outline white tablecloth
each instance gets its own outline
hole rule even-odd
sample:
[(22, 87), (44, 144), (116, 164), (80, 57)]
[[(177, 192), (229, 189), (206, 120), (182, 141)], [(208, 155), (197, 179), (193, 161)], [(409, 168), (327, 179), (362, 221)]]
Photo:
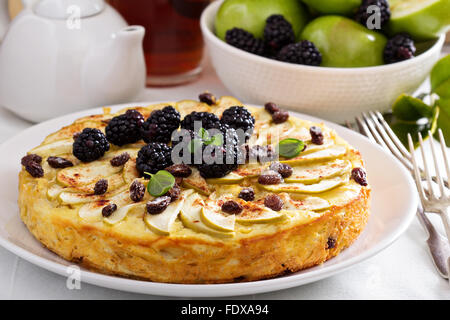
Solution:
[[(450, 287), (448, 282), (444, 280), (436, 273), (425, 244), (426, 234), (416, 218), (407, 231), (391, 246), (374, 257), (344, 272), (329, 278), (299, 287), (265, 294), (237, 297), (237, 299), (450, 299)], [(7, 299), (167, 299), (163, 297), (142, 295), (107, 289), (83, 283), (80, 290), (69, 290), (66, 286), (66, 278), (40, 268), (20, 258), (0, 247), (0, 298)], [(208, 90), (218, 96), (230, 94), (217, 77), (209, 63), (205, 63), (205, 68), (201, 78), (194, 82), (180, 87), (146, 89), (135, 101), (142, 101), (197, 99), (198, 93)], [(0, 107), (0, 143), (33, 124), (20, 119), (5, 109)], [(439, 218), (431, 217), (432, 221), (440, 227)]]

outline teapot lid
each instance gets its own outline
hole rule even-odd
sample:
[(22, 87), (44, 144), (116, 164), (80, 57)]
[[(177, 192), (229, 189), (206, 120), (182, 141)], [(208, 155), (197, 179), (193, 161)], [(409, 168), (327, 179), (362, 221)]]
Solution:
[(66, 19), (75, 15), (78, 18), (82, 18), (91, 16), (95, 15), (99, 13), (103, 10), (105, 5), (104, 0), (42, 0), (35, 4), (33, 9), (34, 13), (40, 16), (53, 19)]

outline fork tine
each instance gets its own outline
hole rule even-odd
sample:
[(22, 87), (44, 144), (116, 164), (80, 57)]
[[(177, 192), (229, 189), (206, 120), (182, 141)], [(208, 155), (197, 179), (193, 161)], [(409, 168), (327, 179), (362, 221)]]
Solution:
[(447, 177), (447, 180), (450, 179), (450, 167), (447, 154), (447, 149), (443, 135), (441, 128), (440, 130), (439, 128), (438, 132), (440, 143), (442, 153), (444, 160)]
[(389, 148), (387, 146), (376, 130), (372, 121), (367, 115), (366, 113), (362, 113), (362, 116), (369, 130), (375, 139), (378, 144), (385, 148)]
[(369, 114), (372, 119), (373, 123), (378, 131), (381, 137), (390, 151), (408, 170), (412, 172), (413, 170), (411, 163), (407, 160), (410, 160), (410, 157), (406, 160), (395, 144), (387, 133), (383, 126), (379, 122), (377, 117), (374, 113), (370, 111)]
[(359, 129), (360, 133), (366, 136), (371, 141), (376, 143), (376, 141), (369, 129), (360, 117), (355, 117), (356, 122)]
[(431, 177), (430, 172), (429, 174), (429, 169), (424, 150), (423, 138), (420, 132), (418, 133), (420, 149), (422, 157), (425, 175), (427, 182), (429, 194), (430, 198), (435, 199), (436, 199), (432, 188)]
[(408, 132), (408, 137), (407, 135), (409, 147), (411, 154), (411, 159), (413, 166), (414, 170), (414, 178), (422, 204), (425, 207), (426, 198), (423, 186), (422, 186), (420, 173), (419, 172), (419, 168), (416, 159), (414, 151), (414, 145), (410, 134)]
[(403, 155), (404, 156), (410, 160), (411, 160), (411, 155), (397, 136), (390, 127), (382, 115), (379, 111), (376, 111), (375, 113), (378, 119), (385, 130), (395, 145), (398, 149)]
[(433, 159), (437, 180), (437, 182), (439, 186), (441, 198), (443, 198), (446, 196), (444, 188), (444, 186), (442, 178), (438, 164), (437, 159), (437, 157), (435, 149), (433, 136), (431, 132), (432, 131), (428, 131), (429, 139), (429, 143), (431, 148)]

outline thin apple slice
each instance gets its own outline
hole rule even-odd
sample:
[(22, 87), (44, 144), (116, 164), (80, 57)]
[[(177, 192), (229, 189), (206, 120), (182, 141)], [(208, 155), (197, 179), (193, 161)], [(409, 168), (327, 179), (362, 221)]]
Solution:
[(274, 211), (260, 204), (252, 202), (246, 202), (242, 204), (244, 209), (240, 214), (236, 215), (236, 221), (243, 224), (266, 223), (274, 223), (281, 220), (285, 217), (284, 213), (281, 211)]
[[(107, 205), (111, 203), (116, 204), (118, 208), (126, 205), (130, 200), (129, 190), (123, 190), (123, 191), (112, 196), (108, 198), (101, 196), (90, 196), (90, 202), (86, 203), (79, 208), (78, 215), (83, 219), (91, 221), (99, 221), (103, 218), (102, 215), (102, 209)], [(68, 200), (73, 200), (77, 198), (72, 199), (65, 199)], [(60, 198), (64, 193), (64, 191), (60, 196)], [(78, 194), (72, 194), (73, 195), (80, 195)], [(77, 204), (82, 202), (78, 202)]]
[(209, 227), (223, 232), (229, 232), (234, 231), (236, 216), (231, 214), (231, 215), (226, 214), (222, 212), (220, 207), (209, 203), (209, 205), (202, 208), (200, 213), (200, 217), (203, 223)]
[(113, 225), (116, 224), (126, 218), (127, 214), (132, 210), (138, 207), (142, 207), (143, 212), (145, 209), (145, 204), (143, 203), (132, 203), (127, 205), (126, 205), (119, 208), (115, 211), (108, 217), (103, 219), (104, 222), (109, 225)]
[(347, 150), (345, 146), (333, 146), (335, 147), (324, 149), (319, 151), (304, 155), (300, 154), (300, 156), (290, 159), (280, 160), (280, 162), (289, 164), (293, 166), (305, 164), (305, 163), (318, 162), (326, 161), (338, 158), (346, 154)]
[(173, 202), (161, 213), (155, 215), (149, 214), (145, 214), (144, 218), (145, 224), (146, 222), (147, 227), (156, 233), (164, 235), (170, 235), (171, 228), (177, 217), (180, 212), (186, 197), (188, 193), (184, 192), (180, 196), (180, 198), (174, 202)]
[(329, 148), (333, 146), (334, 145), (334, 141), (332, 140), (324, 140), (324, 143), (321, 145), (313, 144), (311, 143), (307, 144), (305, 150), (300, 154), (303, 156), (312, 153)]
[(318, 181), (341, 175), (351, 170), (352, 166), (351, 162), (347, 160), (341, 160), (339, 159), (329, 163), (307, 165), (299, 167), (293, 167), (293, 172), (291, 176), (285, 178), (285, 183), (297, 183), (310, 184), (320, 182)]
[(244, 178), (244, 177), (234, 172), (232, 172), (227, 175), (223, 177), (219, 178), (215, 178), (207, 179), (206, 180), (207, 183), (216, 184), (233, 184), (241, 182)]
[(255, 177), (260, 175), (262, 171), (264, 171), (267, 166), (268, 165), (263, 165), (257, 162), (255, 163), (249, 163), (239, 166), (234, 172), (239, 175), (243, 177)]
[(235, 233), (233, 232), (224, 232), (211, 228), (204, 224), (201, 220), (200, 214), (202, 208), (205, 204), (203, 200), (198, 193), (194, 193), (187, 198), (181, 210), (180, 214), (180, 218), (184, 226), (197, 232), (205, 233), (214, 237), (223, 238), (229, 238), (234, 237)]
[(123, 178), (126, 183), (129, 184), (137, 178), (141, 177), (140, 176), (140, 175), (136, 168), (136, 159), (134, 158), (135, 159), (132, 158), (124, 164), (123, 171)]
[(310, 185), (299, 183), (285, 183), (274, 185), (258, 185), (265, 190), (273, 192), (301, 193), (309, 194), (313, 194), (322, 193), (328, 191), (337, 187), (347, 182), (349, 178), (347, 174), (346, 176), (337, 177), (335, 178), (322, 180), (318, 183), (314, 184), (308, 184)]
[(63, 190), (64, 188), (57, 184), (54, 184), (48, 188), (47, 191), (47, 196), (49, 200), (55, 200)]
[(36, 154), (41, 156), (42, 157), (57, 156), (63, 154), (72, 153), (73, 145), (73, 139), (67, 139), (63, 140), (60, 140), (39, 146), (33, 149), (28, 153), (32, 154)]
[(327, 209), (331, 207), (330, 202), (322, 198), (318, 197), (310, 196), (298, 195), (298, 197), (292, 198), (287, 193), (283, 193), (279, 195), (283, 199), (284, 205), (283, 210), (290, 211), (304, 210), (311, 211), (318, 211)]
[(125, 192), (129, 193), (128, 186), (116, 190), (110, 193), (110, 192), (103, 195), (97, 195), (82, 193), (77, 193), (64, 191), (60, 193), (58, 197), (60, 201), (64, 204), (73, 205), (91, 202), (101, 201), (109, 199)]
[(200, 174), (198, 170), (194, 168), (192, 168), (192, 172), (190, 176), (186, 178), (184, 178), (182, 183), (183, 187), (193, 189), (204, 195), (210, 195), (213, 191), (213, 189), (207, 182)]
[(196, 112), (211, 112), (211, 108), (207, 105), (204, 103), (198, 101), (192, 100), (183, 100), (171, 105), (174, 105), (176, 109), (180, 112), (181, 118), (182, 119), (187, 115), (195, 111)]
[(79, 165), (74, 167), (70, 167), (60, 170), (57, 175), (57, 182), (64, 186), (73, 187), (83, 186), (88, 185), (94, 183), (103, 178), (106, 178), (112, 175), (121, 171), (123, 166), (114, 167), (110, 164), (109, 160), (103, 160)]

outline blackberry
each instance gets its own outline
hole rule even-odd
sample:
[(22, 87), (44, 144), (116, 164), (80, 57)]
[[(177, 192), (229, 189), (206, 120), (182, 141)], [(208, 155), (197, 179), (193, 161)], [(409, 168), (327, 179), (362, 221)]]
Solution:
[(369, 12), (368, 10), (370, 6), (376, 6), (380, 9), (379, 13), (380, 17), (380, 28), (384, 25), (389, 21), (391, 14), (388, 1), (386, 0), (363, 0), (361, 5), (358, 9), (355, 16), (355, 20), (370, 29), (374, 28), (369, 28), (368, 24), (368, 20), (375, 12), (371, 10)]
[(140, 130), (145, 120), (142, 114), (136, 110), (132, 109), (126, 111), (126, 113), (115, 117), (110, 120), (105, 130), (108, 141), (116, 145), (121, 146), (127, 144), (136, 142), (141, 139), (141, 132)]
[(253, 35), (245, 30), (238, 28), (234, 28), (227, 31), (225, 37), (225, 41), (229, 44), (237, 48), (245, 51), (251, 53), (258, 55), (263, 56), (265, 52), (265, 48), (264, 41), (260, 39), (256, 39)]
[(202, 177), (207, 178), (220, 178), (237, 169), (239, 159), (238, 146), (234, 145), (226, 145), (221, 146), (217, 146), (209, 145), (203, 147), (203, 155), (201, 164), (197, 165), (197, 169), (198, 169)]
[(245, 107), (241, 106), (232, 106), (224, 111), (221, 118), (221, 122), (228, 125), (232, 128), (237, 129), (235, 130), (242, 129), (245, 133), (245, 140), (241, 144), (247, 141), (251, 136), (253, 132), (255, 121), (254, 117), (252, 115)]
[(220, 121), (218, 117), (215, 114), (207, 112), (195, 112), (195, 111), (185, 116), (183, 120), (181, 122), (181, 128), (188, 130), (194, 131), (196, 129), (195, 126), (195, 122), (201, 122), (201, 127), (205, 129), (215, 128)]
[(304, 40), (300, 42), (287, 45), (282, 48), (277, 55), (277, 60), (290, 63), (308, 65), (315, 66), (319, 66), (322, 61), (322, 55), (312, 42)]
[(384, 62), (387, 64), (393, 63), (409, 59), (413, 57), (416, 51), (416, 49), (413, 41), (409, 34), (405, 33), (401, 33), (396, 35), (392, 38), (388, 40), (384, 50)]
[[(156, 142), (152, 142), (141, 148), (138, 154), (136, 161), (136, 167), (139, 173), (143, 176), (145, 172), (151, 173), (153, 174), (158, 172), (173, 164), (171, 157), (172, 148), (166, 144)], [(145, 178), (149, 178), (149, 176), (145, 174)]]
[(162, 142), (167, 143), (171, 140), (171, 136), (173, 131), (177, 130), (180, 124), (180, 114), (174, 107), (170, 106), (166, 106), (161, 110), (156, 110), (152, 112), (146, 122), (142, 125), (141, 130), (142, 137), (145, 142)]
[(267, 47), (274, 53), (276, 52), (286, 45), (290, 44), (295, 42), (295, 37), (293, 29), (291, 24), (281, 15), (272, 15), (266, 19), (266, 24), (264, 30), (264, 40)]
[(75, 157), (84, 162), (90, 162), (101, 158), (110, 147), (110, 145), (106, 137), (99, 129), (93, 128), (85, 128), (77, 137), (73, 144), (73, 153)]

